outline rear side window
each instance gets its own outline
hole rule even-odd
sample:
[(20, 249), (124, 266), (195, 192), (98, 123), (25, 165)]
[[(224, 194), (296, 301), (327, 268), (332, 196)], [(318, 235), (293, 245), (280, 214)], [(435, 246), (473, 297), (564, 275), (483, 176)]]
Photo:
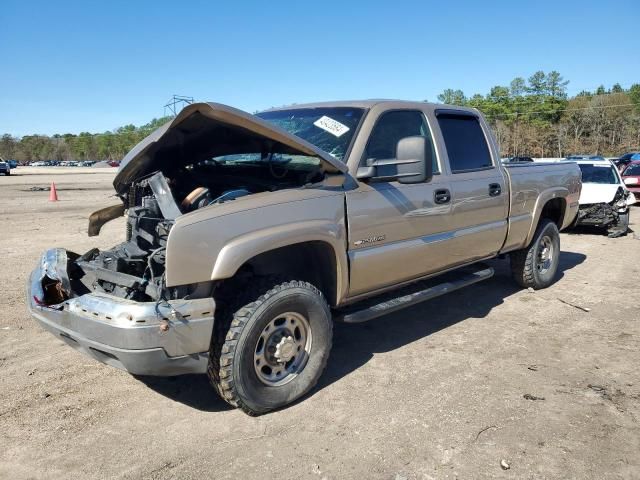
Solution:
[(477, 118), (470, 116), (439, 114), (438, 119), (439, 125), (443, 135), (452, 173), (462, 173), (466, 171), (481, 169), (492, 167), (492, 162), (490, 152), (482, 129)]

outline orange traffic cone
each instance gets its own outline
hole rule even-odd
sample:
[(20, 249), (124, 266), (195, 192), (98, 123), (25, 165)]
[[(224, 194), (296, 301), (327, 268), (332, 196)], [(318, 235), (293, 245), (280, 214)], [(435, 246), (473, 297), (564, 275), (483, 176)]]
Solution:
[(52, 202), (58, 201), (58, 198), (55, 183), (53, 182), (51, 183), (50, 192), (49, 201)]

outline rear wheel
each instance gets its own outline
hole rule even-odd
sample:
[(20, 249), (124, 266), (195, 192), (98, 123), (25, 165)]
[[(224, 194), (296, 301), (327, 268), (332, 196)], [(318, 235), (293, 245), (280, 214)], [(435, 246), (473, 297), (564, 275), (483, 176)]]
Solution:
[(513, 278), (521, 287), (528, 288), (541, 289), (550, 286), (554, 281), (559, 263), (560, 247), (560, 240), (558, 228), (554, 222), (548, 219), (541, 219), (532, 242), (527, 248), (515, 251), (510, 254), (511, 266)]
[(208, 374), (213, 386), (224, 400), (251, 415), (258, 415), (289, 404), (302, 396), (315, 386), (325, 367), (331, 347), (332, 337), (332, 322), (329, 306), (320, 292), (310, 283), (299, 281), (279, 282), (273, 278), (268, 278), (255, 282), (246, 291), (249, 302), (238, 301), (235, 306), (230, 305), (216, 320), (216, 330), (211, 347)]

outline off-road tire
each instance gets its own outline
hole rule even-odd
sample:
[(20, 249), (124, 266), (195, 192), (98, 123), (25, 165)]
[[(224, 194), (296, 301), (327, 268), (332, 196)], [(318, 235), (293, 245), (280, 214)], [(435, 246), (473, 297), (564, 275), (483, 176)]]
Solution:
[[(315, 386), (325, 368), (332, 345), (332, 320), (329, 306), (320, 291), (309, 283), (295, 280), (283, 281), (280, 277), (253, 277), (241, 290), (230, 288), (216, 297), (217, 312), (209, 355), (208, 376), (212, 385), (223, 400), (253, 416), (263, 414), (291, 403), (305, 394)], [(286, 384), (277, 386), (265, 385), (259, 378), (254, 365), (254, 357), (257, 341), (264, 327), (277, 315), (289, 311), (299, 312), (308, 318), (312, 339), (311, 349), (304, 367), (296, 376)]]
[[(560, 238), (558, 229), (555, 223), (548, 219), (542, 219), (539, 223), (533, 240), (528, 247), (510, 253), (511, 270), (514, 280), (523, 288), (543, 289), (551, 285), (555, 279), (559, 262), (560, 248)], [(542, 246), (542, 239), (549, 238), (554, 248), (552, 260), (550, 268), (544, 272), (539, 271), (538, 267), (539, 261), (539, 253)]]

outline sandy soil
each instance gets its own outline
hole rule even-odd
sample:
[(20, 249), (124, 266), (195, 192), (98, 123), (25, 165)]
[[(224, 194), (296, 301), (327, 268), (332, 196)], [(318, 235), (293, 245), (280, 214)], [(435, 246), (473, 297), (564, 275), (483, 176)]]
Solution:
[[(508, 276), (507, 262), (494, 261), (498, 274), (489, 281), (363, 325), (336, 325), (334, 351), (319, 386), (307, 398), (281, 411), (254, 419), (232, 409), (216, 397), (204, 376), (147, 379), (134, 377), (86, 358), (39, 328), (24, 310), (24, 284), (42, 249), (60, 245), (82, 253), (94, 246), (109, 247), (124, 236), (124, 222), (111, 222), (96, 240), (86, 237), (87, 216), (94, 210), (112, 204), (112, 169), (34, 168), (18, 168), (11, 177), (0, 177), (0, 281), (1, 289), (0, 339), (0, 478), (145, 478), (238, 478), (419, 479), (442, 478), (640, 478), (640, 295), (637, 288), (640, 266), (640, 242), (631, 235), (615, 240), (594, 233), (562, 234), (563, 252), (559, 282), (551, 288), (534, 293), (518, 290)], [(54, 179), (61, 201), (49, 204), (47, 192), (28, 191), (32, 186), (47, 186)], [(632, 210), (632, 220), (640, 232), (640, 207)], [(588, 313), (569, 304), (589, 308)], [(502, 470), (501, 459), (511, 468)]]

